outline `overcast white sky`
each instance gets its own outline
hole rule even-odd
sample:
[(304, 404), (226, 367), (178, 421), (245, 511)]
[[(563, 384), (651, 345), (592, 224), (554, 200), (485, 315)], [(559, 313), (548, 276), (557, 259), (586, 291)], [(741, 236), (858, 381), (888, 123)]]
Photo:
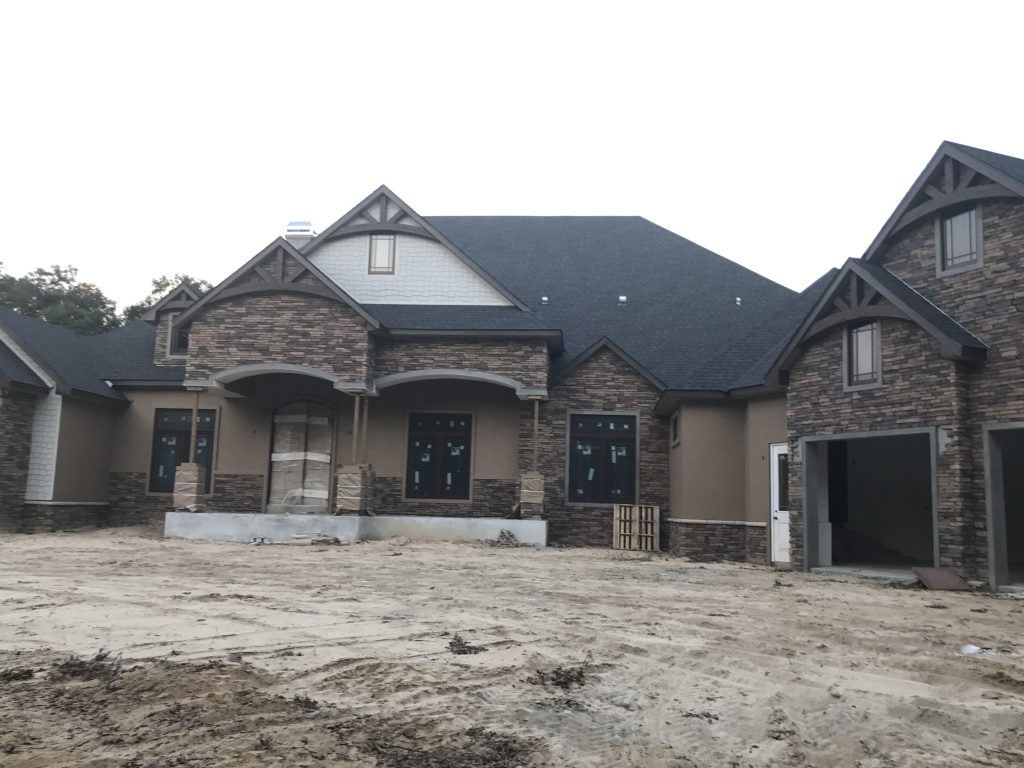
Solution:
[(1024, 157), (1020, 39), (1024, 2), (970, 2), (788, 3), (508, 2), (504, 3), (108, 2), (83, 2), (7, 2), (0, 8), (0, 216), (4, 269), (15, 274), (50, 264), (71, 264), (122, 305), (146, 295), (153, 276), (182, 270), (217, 283), (275, 237), (291, 218), (308, 218), (321, 230), (383, 182), (422, 214), (639, 214), (797, 290), (867, 246), (943, 138)]

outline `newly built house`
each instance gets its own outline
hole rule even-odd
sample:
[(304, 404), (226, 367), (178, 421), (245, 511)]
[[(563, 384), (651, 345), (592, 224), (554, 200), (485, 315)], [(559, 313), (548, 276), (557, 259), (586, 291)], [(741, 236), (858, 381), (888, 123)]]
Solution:
[(82, 523), (123, 524), (160, 520), (174, 504), (175, 487), (192, 485), (202, 509), (248, 514), (512, 517), (543, 520), (552, 544), (609, 546), (613, 504), (643, 503), (660, 507), (662, 548), (696, 558), (791, 562), (796, 566), (944, 564), (1000, 585), (1024, 581), (1024, 491), (1013, 468), (1024, 451), (1024, 349), (1024, 161), (945, 142), (866, 253), (797, 294), (640, 217), (425, 217), (382, 186), (319, 234), (297, 224), (206, 294), (181, 284), (135, 324), (88, 338), (0, 309), (0, 525), (27, 532)]

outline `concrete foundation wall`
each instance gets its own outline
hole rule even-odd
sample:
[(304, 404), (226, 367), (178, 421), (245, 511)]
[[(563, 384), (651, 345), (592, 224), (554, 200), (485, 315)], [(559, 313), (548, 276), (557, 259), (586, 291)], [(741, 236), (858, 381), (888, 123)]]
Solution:
[(300, 515), (202, 513), (168, 512), (165, 519), (165, 536), (180, 538), (250, 543), (255, 539), (284, 542), (294, 541), (293, 536), (320, 534), (336, 537), (344, 542), (384, 539), (399, 536), (421, 540), (469, 541), (496, 539), (503, 530), (509, 530), (521, 543), (542, 546), (547, 544), (547, 525), (546, 521), (468, 518), (418, 517), (414, 516)]

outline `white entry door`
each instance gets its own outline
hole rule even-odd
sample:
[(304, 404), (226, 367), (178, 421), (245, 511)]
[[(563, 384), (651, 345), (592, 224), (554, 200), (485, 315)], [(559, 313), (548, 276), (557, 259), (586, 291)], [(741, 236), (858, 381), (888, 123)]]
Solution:
[(783, 443), (770, 445), (771, 469), (771, 549), (773, 562), (790, 562), (790, 522), (788, 496), (789, 455), (788, 445)]

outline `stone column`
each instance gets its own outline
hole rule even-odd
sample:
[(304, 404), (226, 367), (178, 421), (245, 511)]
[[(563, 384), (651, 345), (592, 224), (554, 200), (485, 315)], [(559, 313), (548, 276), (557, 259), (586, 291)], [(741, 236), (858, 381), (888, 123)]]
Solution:
[(203, 495), (205, 487), (206, 473), (205, 467), (195, 463), (183, 463), (176, 468), (173, 496), (173, 508), (178, 509), (194, 508), (202, 506), (201, 496)]

